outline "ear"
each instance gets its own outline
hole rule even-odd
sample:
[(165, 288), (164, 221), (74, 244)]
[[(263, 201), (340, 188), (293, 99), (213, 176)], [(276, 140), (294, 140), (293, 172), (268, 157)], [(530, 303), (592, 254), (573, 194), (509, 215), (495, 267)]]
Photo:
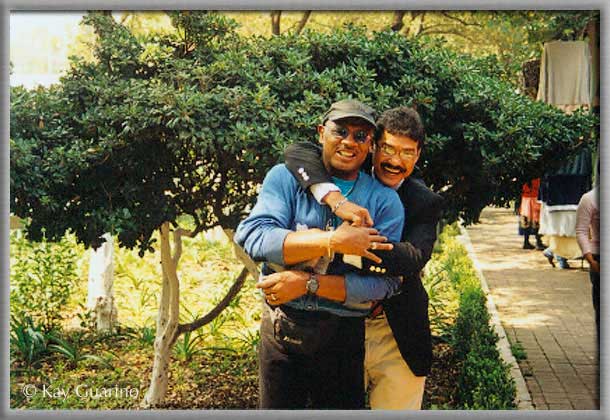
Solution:
[(324, 132), (325, 127), (322, 125), (318, 125), (317, 127), (317, 131), (319, 135), (319, 143), (323, 144), (324, 142), (323, 134)]
[(416, 164), (418, 161), (420, 157), (421, 153), (421, 149), (419, 146), (417, 149), (417, 153), (414, 164)]

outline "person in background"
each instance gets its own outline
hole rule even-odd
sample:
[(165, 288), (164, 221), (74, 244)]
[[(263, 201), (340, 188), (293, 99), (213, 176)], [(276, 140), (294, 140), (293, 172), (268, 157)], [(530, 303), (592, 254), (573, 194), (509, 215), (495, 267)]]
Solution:
[[(538, 200), (538, 192), (540, 184), (540, 178), (536, 178), (527, 183), (522, 186), (522, 190), (521, 201), (519, 211), (519, 234), (524, 235), (523, 249), (532, 249), (543, 250), (547, 247), (541, 242), (541, 235), (538, 234), (540, 219), (540, 212), (541, 204)], [(536, 246), (532, 245), (529, 240), (531, 235), (534, 235), (536, 239)]]
[(595, 319), (596, 323), (598, 348), (599, 348), (599, 339), (600, 317), (599, 313), (600, 297), (600, 254), (599, 241), (600, 235), (599, 230), (600, 222), (598, 194), (600, 186), (596, 185), (593, 189), (583, 195), (580, 200), (577, 210), (576, 231), (576, 237), (583, 254), (584, 259), (588, 262), (590, 269), (590, 279), (592, 286), (592, 300), (595, 313)]

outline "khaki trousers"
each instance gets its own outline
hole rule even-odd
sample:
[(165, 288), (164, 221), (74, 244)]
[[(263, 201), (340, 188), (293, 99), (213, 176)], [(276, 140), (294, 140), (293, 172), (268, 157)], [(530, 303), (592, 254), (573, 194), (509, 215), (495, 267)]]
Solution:
[(365, 385), (369, 392), (369, 401), (372, 409), (415, 410), (421, 410), (426, 376), (419, 377), (414, 375), (401, 355), (384, 313), (378, 317), (373, 319), (366, 319), (365, 352), (365, 361), (364, 365)]

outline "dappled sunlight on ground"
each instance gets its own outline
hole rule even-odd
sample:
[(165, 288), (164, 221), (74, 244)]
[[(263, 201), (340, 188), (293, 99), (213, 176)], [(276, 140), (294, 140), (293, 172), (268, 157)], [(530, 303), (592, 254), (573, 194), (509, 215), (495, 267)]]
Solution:
[[(597, 384), (597, 372), (594, 312), (591, 301), (591, 289), (587, 264), (582, 264), (580, 260), (569, 260), (570, 269), (553, 268), (540, 250), (522, 250), (523, 237), (518, 234), (518, 219), (511, 209), (486, 208), (481, 215), (481, 223), (466, 227), (476, 256), (476, 265), (483, 273), (503, 326), (512, 345), (518, 344), (527, 355), (519, 364), (536, 409), (599, 409), (599, 392)], [(535, 244), (535, 237), (530, 237), (530, 243)]]

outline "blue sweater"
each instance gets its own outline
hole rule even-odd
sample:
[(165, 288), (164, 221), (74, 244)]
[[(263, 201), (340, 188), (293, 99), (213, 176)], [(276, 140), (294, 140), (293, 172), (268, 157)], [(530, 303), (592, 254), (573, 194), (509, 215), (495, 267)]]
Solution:
[[(257, 202), (248, 217), (239, 224), (234, 239), (255, 261), (264, 261), (285, 266), (283, 255), (283, 245), (285, 238), (290, 232), (305, 228), (318, 228), (324, 230), (332, 221), (332, 214), (329, 208), (321, 205), (309, 194), (301, 188), (283, 163), (272, 168), (265, 177)], [(328, 274), (345, 275), (346, 300), (343, 304), (315, 296), (306, 295), (285, 304), (299, 310), (327, 311), (340, 316), (362, 316), (367, 314), (370, 306), (368, 302), (385, 298), (397, 291), (400, 285), (400, 279), (395, 277), (361, 274), (356, 267), (342, 262), (338, 257), (328, 267)], [(375, 228), (390, 241), (399, 242), (404, 222), (404, 213), (402, 204), (396, 192), (361, 171), (359, 177), (350, 195), (350, 201), (367, 208), (375, 223)]]

